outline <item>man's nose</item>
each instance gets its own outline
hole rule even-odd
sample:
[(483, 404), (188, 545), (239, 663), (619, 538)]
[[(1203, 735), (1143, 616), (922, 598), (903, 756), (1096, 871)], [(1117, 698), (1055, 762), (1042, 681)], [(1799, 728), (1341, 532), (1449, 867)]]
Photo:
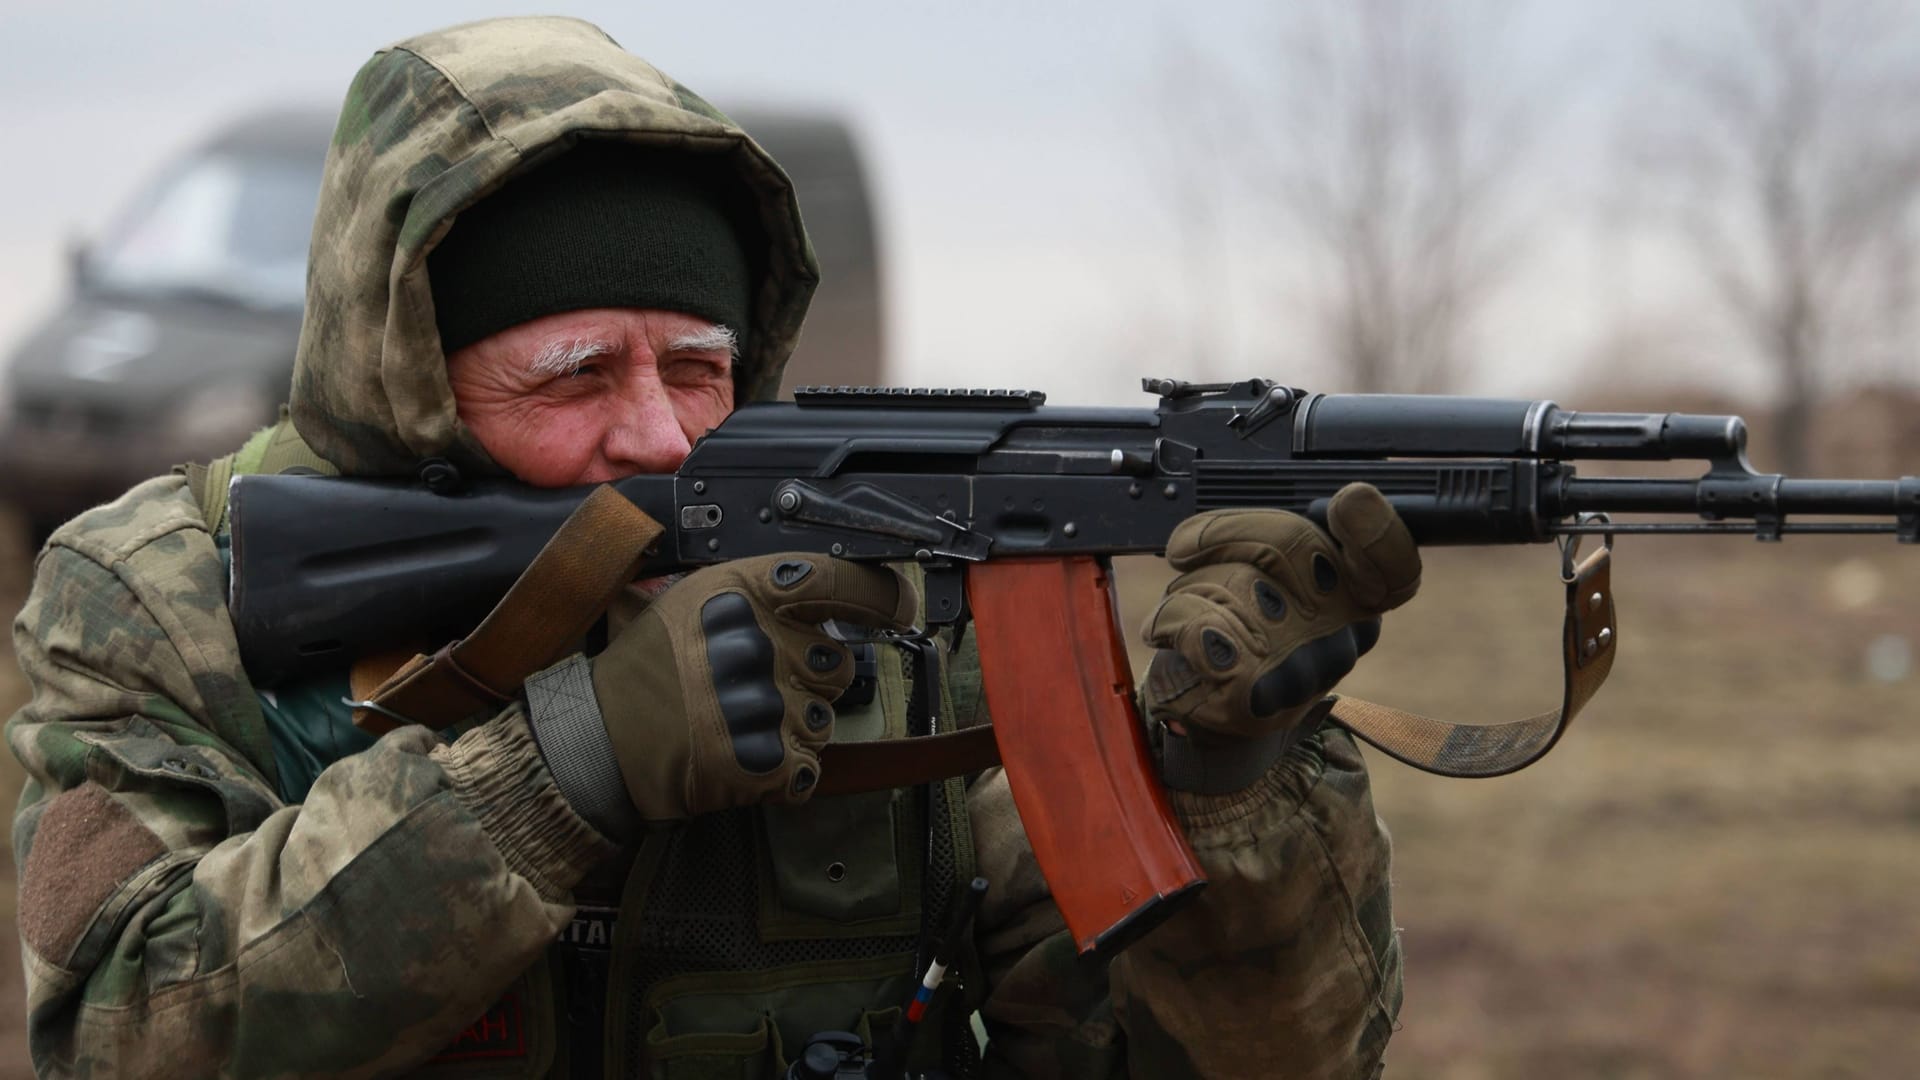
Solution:
[(629, 382), (616, 418), (608, 427), (602, 450), (609, 464), (622, 474), (673, 472), (690, 452), (691, 444), (683, 431), (670, 394), (656, 371), (635, 374)]

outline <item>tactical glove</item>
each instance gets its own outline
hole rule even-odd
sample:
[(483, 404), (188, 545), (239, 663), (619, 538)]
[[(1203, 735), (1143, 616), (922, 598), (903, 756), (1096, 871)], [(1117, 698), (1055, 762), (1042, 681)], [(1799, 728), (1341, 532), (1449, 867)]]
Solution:
[(1232, 509), (1201, 513), (1181, 523), (1169, 539), (1166, 558), (1182, 574), (1171, 583), (1145, 630), (1146, 642), (1158, 649), (1149, 667), (1144, 696), (1149, 715), (1174, 727), (1239, 737), (1267, 736), (1295, 726), (1378, 641), (1381, 614), (1406, 602), (1418, 589), (1422, 565), (1411, 534), (1386, 499), (1371, 485), (1349, 484), (1329, 502), (1328, 534), (1302, 516), (1278, 510)]
[(822, 632), (821, 623), (835, 618), (864, 627), (910, 630), (918, 603), (911, 586), (894, 570), (811, 555), (795, 554), (744, 559), (702, 569), (670, 588), (620, 632), (592, 662), (592, 686), (628, 793), (643, 818), (652, 821), (677, 819), (765, 800), (803, 802), (819, 776), (818, 750), (830, 737), (834, 716), (831, 704), (850, 684), (854, 666), (848, 649)]

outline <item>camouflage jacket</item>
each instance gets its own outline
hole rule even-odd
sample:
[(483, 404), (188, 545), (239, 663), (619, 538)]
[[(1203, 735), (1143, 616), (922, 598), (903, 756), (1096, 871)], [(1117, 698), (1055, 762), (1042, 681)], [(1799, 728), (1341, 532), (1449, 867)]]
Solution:
[[(161, 478), (63, 527), (42, 554), (14, 642), (34, 696), (6, 728), (29, 777), (13, 832), (33, 1063), (47, 1075), (382, 1075), (410, 1071), (447, 1045), (539, 959), (573, 916), (573, 887), (612, 850), (559, 795), (517, 705), (447, 744), (425, 730), (399, 730), (325, 767), (295, 806), (285, 801), (261, 700), (243, 668), (225, 604), (226, 576), (208, 525), (181, 478)], [(375, 55), (351, 86), (323, 181), (291, 409), (302, 439), (345, 473), (404, 476), (429, 456), (485, 473), (495, 467), (458, 420), (433, 325), (424, 257), (460, 212), (526, 166), (590, 136), (726, 156), (759, 200), (764, 244), (748, 354), (736, 369), (742, 399), (768, 395), (797, 336), (816, 271), (785, 174), (734, 126), (684, 87), (572, 19), (479, 23), (413, 39)], [(1342, 734), (1305, 741), (1242, 793), (1173, 800), (1212, 884), (1199, 900), (1102, 970), (1078, 963), (1022, 835), (1004, 781), (988, 772), (967, 793), (978, 868), (995, 884), (975, 930), (986, 973), (987, 1073), (1014, 1076), (1365, 1076), (1374, 1069), (1398, 1008), (1400, 959), (1389, 903), (1386, 837), (1373, 812), (1359, 755)]]
[[(31, 776), (14, 827), (31, 1051), (41, 1073), (100, 1076), (203, 1072), (213, 1062), (233, 1076), (378, 1075), (404, 1071), (441, 1051), (546, 950), (572, 917), (569, 888), (612, 849), (566, 806), (541, 760), (517, 705), (447, 745), (423, 729), (402, 729), (324, 769), (301, 805), (277, 798), (272, 747), (225, 612), (222, 564), (182, 480), (162, 478), (63, 528), (40, 558), (34, 590), (15, 627), (16, 648), (35, 695), (8, 726), (9, 741)], [(1329, 732), (1298, 747), (1243, 793), (1172, 798), (1211, 884), (1197, 901), (1101, 970), (1079, 963), (1021, 832), (1004, 778), (989, 771), (967, 797), (979, 871), (995, 883), (976, 929), (987, 977), (988, 1076), (1367, 1076), (1377, 1063), (1398, 1008), (1400, 957), (1389, 904), (1386, 837), (1374, 816), (1359, 755), (1346, 736)]]

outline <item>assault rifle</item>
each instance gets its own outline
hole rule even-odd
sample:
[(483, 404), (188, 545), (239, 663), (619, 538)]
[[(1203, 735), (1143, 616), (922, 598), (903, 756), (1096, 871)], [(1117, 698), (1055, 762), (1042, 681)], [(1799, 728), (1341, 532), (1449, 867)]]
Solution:
[[(801, 388), (792, 403), (747, 404), (699, 440), (676, 474), (627, 477), (611, 486), (666, 529), (639, 567), (646, 577), (758, 554), (804, 551), (857, 560), (917, 561), (925, 570), (927, 629), (975, 625), (994, 739), (1042, 870), (1082, 950), (1115, 947), (1149, 927), (1204, 881), (1160, 790), (1131, 699), (1132, 680), (1114, 620), (1105, 562), (1111, 555), (1162, 552), (1175, 525), (1200, 510), (1272, 506), (1323, 520), (1327, 501), (1346, 484), (1363, 480), (1384, 492), (1422, 545), (1561, 543), (1568, 591), (1563, 709), (1511, 725), (1454, 726), (1372, 706), (1374, 728), (1335, 711), (1336, 718), (1402, 759), (1451, 775), (1498, 775), (1542, 755), (1610, 668), (1615, 632), (1604, 552), (1574, 565), (1580, 536), (1631, 533), (1747, 533), (1767, 541), (1798, 533), (1888, 533), (1920, 543), (1920, 480), (1811, 480), (1756, 473), (1746, 458), (1747, 427), (1737, 416), (1574, 412), (1547, 401), (1310, 393), (1259, 379), (1213, 385), (1149, 378), (1157, 408), (1054, 408), (1032, 391)], [(234, 562), (230, 604), (247, 669), (260, 686), (351, 663), (356, 652), (404, 641), (457, 639), (480, 621), (588, 493), (490, 481), (460, 484), (444, 463), (430, 463), (418, 483), (283, 476), (241, 476), (230, 491)], [(1575, 461), (1704, 461), (1698, 478), (1578, 476)]]

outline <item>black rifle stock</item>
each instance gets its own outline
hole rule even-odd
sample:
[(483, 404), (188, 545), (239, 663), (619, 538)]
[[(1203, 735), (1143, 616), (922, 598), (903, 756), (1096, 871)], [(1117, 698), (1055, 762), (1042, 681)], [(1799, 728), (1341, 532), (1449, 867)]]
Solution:
[[(1041, 865), (1083, 949), (1116, 945), (1147, 927), (1202, 880), (1156, 784), (1132, 711), (1125, 661), (1106, 596), (1106, 557), (1160, 551), (1181, 519), (1215, 507), (1276, 507), (1323, 519), (1326, 501), (1345, 484), (1364, 480), (1384, 492), (1422, 545), (1543, 543), (1591, 532), (1744, 532), (1772, 541), (1792, 532), (1894, 533), (1902, 543), (1920, 542), (1920, 479), (1808, 480), (1756, 473), (1746, 459), (1746, 424), (1736, 416), (1573, 412), (1544, 401), (1425, 396), (1312, 394), (1261, 380), (1206, 385), (1147, 379), (1156, 408), (1049, 408), (1037, 392), (803, 388), (794, 403), (745, 405), (701, 439), (675, 475), (628, 477), (614, 487), (667, 530), (640, 572), (646, 577), (764, 553), (806, 551), (858, 560), (916, 560), (928, 569), (927, 622), (953, 626), (977, 611), (988, 695), (1001, 754)], [(234, 563), (230, 605), (249, 674), (262, 686), (349, 664), (361, 652), (402, 642), (456, 639), (480, 621), (586, 493), (483, 480), (447, 495), (410, 483), (289, 476), (237, 477), (230, 495)], [(1578, 476), (1577, 461), (1703, 461), (1695, 478)], [(1132, 848), (1139, 857), (1118, 871), (1115, 853)]]

